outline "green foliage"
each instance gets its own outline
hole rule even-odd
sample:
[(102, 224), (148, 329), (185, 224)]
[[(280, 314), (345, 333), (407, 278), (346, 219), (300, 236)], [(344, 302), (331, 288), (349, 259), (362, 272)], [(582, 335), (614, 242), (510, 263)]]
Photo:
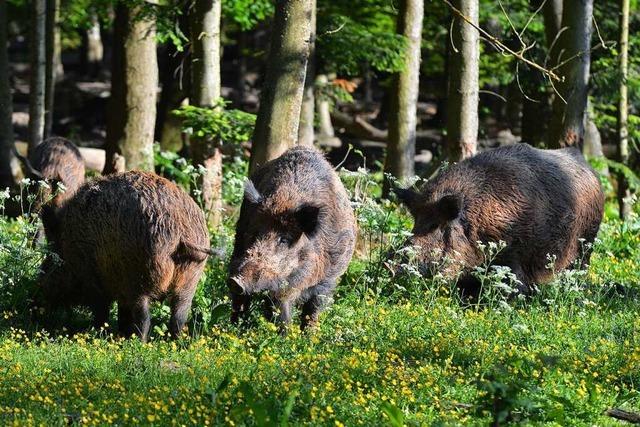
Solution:
[(363, 67), (368, 65), (378, 72), (396, 72), (404, 68), (404, 51), (406, 47), (406, 40), (395, 32), (396, 11), (391, 7), (389, 2), (377, 0), (342, 1), (318, 1), (318, 9), (317, 52), (324, 72), (335, 72), (341, 75), (350, 76), (362, 75)]
[(271, 0), (223, 0), (222, 5), (222, 9), (224, 18), (229, 19), (238, 26), (241, 31), (247, 31), (252, 29), (258, 24), (272, 17), (274, 13), (274, 2)]
[(218, 101), (216, 106), (212, 108), (204, 108), (187, 105), (173, 112), (174, 114), (182, 119), (183, 129), (186, 133), (209, 140), (214, 140), (229, 144), (238, 144), (249, 141), (252, 135), (255, 124), (255, 115), (239, 110), (226, 108), (227, 103), (222, 99)]

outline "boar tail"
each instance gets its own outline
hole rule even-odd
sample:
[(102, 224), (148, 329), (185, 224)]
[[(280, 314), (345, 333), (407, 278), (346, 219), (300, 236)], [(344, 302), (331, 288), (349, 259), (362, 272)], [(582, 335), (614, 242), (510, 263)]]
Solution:
[(176, 252), (177, 255), (181, 255), (189, 259), (197, 262), (201, 262), (206, 260), (208, 256), (212, 256), (216, 258), (224, 258), (224, 251), (219, 249), (213, 249), (206, 247), (194, 244), (189, 242), (181, 241)]

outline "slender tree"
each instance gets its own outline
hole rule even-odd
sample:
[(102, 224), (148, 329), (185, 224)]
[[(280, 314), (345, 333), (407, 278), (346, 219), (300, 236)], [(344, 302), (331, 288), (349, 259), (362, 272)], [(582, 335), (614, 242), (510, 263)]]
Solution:
[(389, 137), (384, 168), (385, 173), (390, 174), (399, 179), (405, 179), (414, 175), (414, 166), (418, 96), (419, 92), (419, 84), (423, 14), (424, 4), (423, 0), (401, 0), (399, 8), (397, 32), (405, 37), (407, 41), (404, 69), (394, 76), (391, 88), (391, 107), (389, 117)]
[(552, 45), (561, 28), (562, 20), (563, 0), (541, 0), (545, 1), (543, 8), (543, 16), (545, 33), (546, 43), (548, 48)]
[(310, 42), (311, 26), (311, 0), (277, 0), (273, 24), (271, 28), (272, 34), (266, 74), (253, 139), (253, 148), (250, 165), (251, 171), (268, 161), (277, 157), (297, 143), (300, 114)]
[(97, 77), (102, 68), (102, 64), (104, 53), (104, 48), (101, 35), (100, 24), (97, 14), (93, 13), (90, 16), (90, 25), (83, 33), (82, 42), (81, 57), (83, 72), (88, 76)]
[(19, 167), (14, 152), (14, 136), (12, 122), (12, 98), (9, 77), (8, 44), (7, 29), (7, 4), (5, 0), (0, 0), (0, 189), (14, 186), (19, 173)]
[[(220, 65), (220, 34), (221, 0), (196, 0), (191, 13), (191, 32), (192, 46), (191, 69), (191, 103), (198, 106), (214, 108), (216, 103), (220, 97), (221, 86)], [(222, 174), (222, 154), (220, 148), (221, 141), (212, 141), (202, 138), (193, 138), (191, 142), (194, 163), (204, 166), (203, 173), (200, 180), (202, 199), (210, 224), (215, 227), (220, 223), (222, 205), (221, 198)]]
[(32, 0), (31, 5), (31, 21), (30, 84), (29, 107), (29, 152), (42, 142), (44, 136), (45, 116), (46, 55), (46, 39), (45, 35), (46, 21), (46, 0)]
[(44, 136), (48, 138), (52, 134), (55, 87), (56, 83), (62, 79), (63, 75), (63, 71), (61, 59), (61, 38), (59, 26), (60, 25), (59, 18), (60, 0), (47, 0), (46, 5), (47, 9), (46, 14), (46, 64), (45, 87), (45, 121)]
[(590, 43), (592, 30), (593, 0), (565, 0), (563, 8), (562, 26), (567, 28), (558, 38), (558, 56), (556, 60), (557, 73), (563, 77), (563, 81), (556, 85), (557, 93), (553, 102), (551, 122), (549, 127), (548, 146), (552, 148), (571, 146), (581, 146), (584, 133), (584, 125), (587, 103), (590, 61)]
[[(458, 161), (475, 155), (477, 148), (478, 120), (479, 85), (479, 35), (477, 30), (460, 18), (456, 18), (452, 27), (452, 47), (450, 55), (447, 124), (447, 139), (449, 159), (453, 161)], [(478, 0), (457, 0), (453, 3), (460, 11), (476, 25), (478, 25), (479, 8)]]
[(158, 73), (155, 36), (155, 23), (149, 18), (141, 16), (139, 6), (130, 7), (121, 1), (116, 7), (114, 26), (114, 42), (112, 58), (112, 91), (108, 106), (105, 173), (115, 172), (117, 154), (123, 155), (127, 169), (153, 170), (153, 149), (156, 108), (156, 95), (158, 83)]
[[(619, 43), (620, 49), (619, 58), (620, 78), (617, 127), (618, 139), (618, 156), (619, 160), (623, 165), (628, 166), (630, 157), (629, 148), (628, 115), (628, 89), (627, 85), (628, 75), (629, 24), (630, 0), (620, 0), (621, 11), (620, 12), (620, 32)], [(630, 192), (627, 181), (624, 175), (620, 173), (618, 176), (618, 192), (619, 214), (622, 219), (628, 218), (631, 212), (631, 206), (629, 200)]]
[(309, 60), (308, 58), (303, 97), (301, 108), (300, 124), (298, 134), (298, 144), (308, 146), (313, 146), (314, 140), (314, 128), (315, 106), (314, 92), (315, 70), (315, 48), (316, 26), (316, 0), (311, 0), (311, 30), (309, 52)]

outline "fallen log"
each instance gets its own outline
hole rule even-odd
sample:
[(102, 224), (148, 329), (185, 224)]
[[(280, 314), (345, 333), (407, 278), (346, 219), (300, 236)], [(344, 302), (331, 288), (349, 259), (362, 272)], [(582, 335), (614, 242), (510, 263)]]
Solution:
[[(103, 149), (83, 147), (78, 147), (87, 169), (90, 169), (101, 173), (104, 167), (106, 154)], [(23, 142), (16, 142), (16, 148), (19, 154), (26, 156), (27, 154), (27, 143)]]
[(388, 138), (388, 131), (379, 129), (372, 125), (362, 118), (358, 116), (352, 116), (334, 109), (331, 113), (331, 118), (334, 125), (339, 128), (344, 128), (346, 132), (355, 137), (361, 139), (383, 142), (386, 142)]

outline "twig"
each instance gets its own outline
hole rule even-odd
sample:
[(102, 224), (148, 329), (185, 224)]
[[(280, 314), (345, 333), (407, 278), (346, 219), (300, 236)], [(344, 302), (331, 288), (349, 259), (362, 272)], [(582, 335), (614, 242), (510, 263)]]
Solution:
[(499, 0), (498, 1), (498, 3), (502, 11), (513, 31), (516, 35), (519, 41), (522, 48), (526, 48), (526, 45), (522, 39), (521, 36), (516, 29), (514, 25), (503, 6), (501, 1)]
[(534, 12), (529, 18), (520, 33), (520, 36), (522, 36), (530, 24), (540, 11), (545, 5), (547, 1), (548, 0), (544, 0), (538, 8)]
[(333, 30), (328, 30), (325, 32), (317, 36), (316, 38), (320, 38), (325, 36), (334, 34), (340, 31), (345, 27), (346, 23), (346, 21), (345, 21), (337, 28)]
[(601, 46), (606, 49), (607, 47), (601, 35), (595, 16), (592, 16), (592, 20), (598, 37), (600, 42)]
[(558, 81), (563, 81), (560, 77), (551, 70), (549, 70), (526, 58), (521, 54), (511, 49), (500, 41), (500, 40), (490, 34), (472, 22), (471, 19), (464, 15), (461, 11), (451, 4), (450, 0), (441, 0), (450, 7), (453, 12), (478, 31), (492, 43), (499, 47), (502, 50), (507, 52), (516, 58), (541, 72), (546, 75), (551, 79)]
[(606, 411), (606, 415), (613, 418), (635, 424), (640, 424), (640, 414), (635, 413), (631, 412), (618, 408), (613, 408)]
[(492, 95), (500, 99), (504, 102), (507, 102), (507, 99), (501, 95), (493, 91), (487, 90), (479, 90), (478, 93), (483, 93), (487, 94)]

